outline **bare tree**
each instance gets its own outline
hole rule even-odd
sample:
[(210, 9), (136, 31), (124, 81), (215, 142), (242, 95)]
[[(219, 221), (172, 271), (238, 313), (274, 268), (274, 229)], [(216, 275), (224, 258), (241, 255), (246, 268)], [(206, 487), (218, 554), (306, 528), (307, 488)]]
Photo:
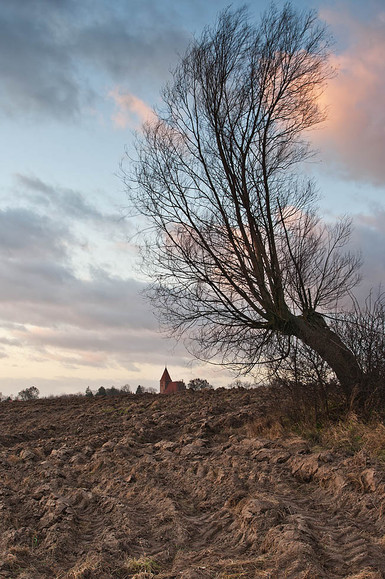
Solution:
[(144, 264), (153, 281), (150, 292), (156, 312), (172, 335), (184, 336), (196, 356), (205, 359), (218, 359), (245, 372), (269, 357), (288, 350), (291, 337), (297, 337), (322, 357), (335, 372), (348, 400), (360, 377), (360, 368), (353, 354), (325, 321), (325, 312), (334, 309), (340, 300), (357, 282), (358, 258), (342, 251), (350, 234), (350, 223), (345, 220), (330, 228), (317, 218), (315, 184), (299, 175), (300, 164), (312, 154), (302, 133), (323, 121), (325, 116), (319, 105), (319, 96), (332, 72), (328, 65), (329, 38), (314, 13), (298, 13), (287, 3), (280, 12), (272, 6), (255, 27), (245, 9), (223, 12), (214, 28), (206, 28), (200, 39), (193, 42), (173, 74), (173, 82), (163, 90), (164, 109), (158, 113), (158, 121), (146, 124), (137, 144), (138, 159), (132, 173), (125, 174), (130, 198), (138, 212), (149, 220), (150, 228), (143, 251)]

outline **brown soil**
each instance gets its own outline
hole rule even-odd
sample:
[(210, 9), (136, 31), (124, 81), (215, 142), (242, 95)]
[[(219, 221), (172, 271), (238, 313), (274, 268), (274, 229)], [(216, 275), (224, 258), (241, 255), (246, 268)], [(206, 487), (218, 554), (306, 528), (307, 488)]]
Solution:
[(253, 436), (252, 420), (268, 412), (268, 400), (264, 391), (221, 390), (201, 393), (188, 392), (170, 396), (128, 395), (101, 399), (73, 398), (4, 403), (0, 407), (0, 577), (32, 579), (47, 578), (182, 578), (186, 579), (267, 577), (274, 578), (385, 578), (385, 490), (383, 470), (361, 452), (350, 455), (311, 448), (300, 438), (270, 439)]

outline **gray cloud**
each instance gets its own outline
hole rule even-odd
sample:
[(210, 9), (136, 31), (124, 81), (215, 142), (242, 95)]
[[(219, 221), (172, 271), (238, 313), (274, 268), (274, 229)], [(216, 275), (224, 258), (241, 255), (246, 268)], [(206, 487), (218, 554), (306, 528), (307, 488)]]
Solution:
[(380, 206), (372, 207), (372, 213), (360, 214), (356, 215), (354, 219), (354, 227), (351, 241), (352, 247), (359, 250), (362, 254), (363, 259), (362, 276), (362, 281), (359, 287), (354, 292), (362, 302), (373, 288), (376, 294), (379, 285), (384, 291), (385, 271), (385, 208)]
[(105, 222), (112, 219), (116, 222), (118, 221), (118, 215), (110, 216), (98, 211), (95, 206), (88, 203), (83, 194), (72, 189), (55, 186), (46, 183), (37, 177), (17, 174), (16, 178), (18, 185), (24, 189), (27, 200), (41, 207), (46, 211), (60, 211), (61, 217), (65, 216), (71, 219), (79, 219), (83, 221), (93, 220), (98, 222), (102, 221)]
[[(3, 218), (8, 221), (9, 229), (15, 231), (15, 236), (3, 236), (0, 241), (0, 318), (2, 327), (7, 330), (7, 338), (0, 338), (2, 356), (7, 355), (5, 348), (18, 347), (34, 360), (53, 360), (68, 368), (83, 366), (106, 368), (121, 366), (131, 370), (135, 363), (157, 363), (162, 365), (169, 356), (173, 344), (162, 340), (157, 331), (157, 322), (141, 294), (146, 284), (133, 279), (118, 278), (101, 269), (91, 269), (89, 279), (83, 279), (75, 274), (65, 251), (60, 249), (65, 231), (55, 231), (54, 224), (47, 219), (39, 225), (39, 218), (25, 210), (0, 213), (0, 231)], [(185, 353), (181, 351), (172, 355), (174, 363), (185, 362)], [(14, 240), (22, 238), (17, 244)], [(42, 239), (38, 234), (41, 230)]]
[(98, 0), (79, 2), (68, 0), (51, 2), (47, 0), (30, 0), (26, 2), (6, 1), (2, 3), (0, 15), (0, 109), (9, 116), (23, 115), (52, 117), (56, 120), (74, 120), (85, 107), (92, 106), (105, 88), (106, 81), (132, 84), (137, 83), (148, 86), (156, 79), (164, 79), (177, 51), (183, 49), (189, 38), (180, 21), (172, 22), (172, 8), (152, 2), (133, 2)]
[(35, 206), (39, 209), (41, 205), (49, 209), (45, 216), (32, 207), (6, 208), (0, 211), (0, 317), (12, 332), (18, 332), (21, 325), (30, 324), (51, 329), (63, 325), (97, 331), (119, 328), (127, 330), (138, 329), (145, 330), (154, 329), (155, 321), (140, 295), (144, 284), (135, 280), (110, 274), (107, 270), (92, 263), (92, 251), (86, 253), (86, 270), (79, 275), (73, 252), (79, 250), (77, 237), (74, 233), (74, 216), (80, 222), (92, 220), (98, 224), (100, 230), (111, 227), (114, 217), (106, 216), (84, 200), (81, 194), (63, 189), (53, 188), (36, 178), (22, 178), (22, 182), (38, 197)]
[[(38, 359), (54, 360), (70, 368), (82, 366), (107, 368), (119, 365), (128, 369), (135, 363), (154, 363), (162, 365), (171, 356), (175, 365), (184, 365), (187, 355), (180, 345), (173, 351), (174, 343), (160, 338), (154, 316), (140, 294), (146, 285), (136, 280), (112, 275), (102, 268), (89, 268), (87, 277), (78, 276), (69, 258), (76, 241), (68, 227), (61, 224), (63, 212), (53, 212), (56, 218), (38, 215), (33, 209), (18, 208), (0, 211), (0, 321), (8, 333), (6, 338), (0, 339), (1, 351), (5, 356), (9, 347), (22, 347), (23, 351), (34, 352)], [(363, 283), (358, 290), (359, 297), (365, 297), (372, 286), (384, 280), (385, 270), (385, 209), (376, 206), (371, 213), (356, 215), (351, 248), (361, 250), (364, 258)], [(47, 196), (52, 193), (51, 188), (37, 179), (26, 182), (32, 190)], [(81, 207), (87, 215), (95, 215), (92, 206)]]
[(174, 365), (184, 365), (186, 361), (186, 352), (180, 347), (176, 347), (166, 340), (162, 340), (155, 330), (151, 331), (123, 329), (117, 329), (106, 332), (93, 331), (85, 328), (66, 327), (50, 331), (40, 332), (31, 331), (25, 328), (17, 334), (19, 342), (32, 348), (45, 358), (57, 360), (71, 366), (79, 366), (84, 365), (96, 367), (112, 367), (118, 365), (128, 368), (135, 364), (147, 363), (163, 365), (167, 359), (172, 359)]
[(56, 360), (66, 367), (76, 367), (82, 365), (105, 368), (119, 364), (129, 368), (135, 362), (147, 359), (149, 350), (153, 359), (159, 357), (155, 354), (160, 340), (156, 330), (157, 325), (155, 319), (141, 295), (145, 284), (130, 278), (119, 278), (100, 268), (90, 268), (87, 279), (78, 275), (69, 258), (70, 248), (66, 247), (72, 234), (64, 227), (59, 227), (58, 222), (25, 209), (10, 209), (0, 211), (0, 319), (2, 328), (7, 331), (7, 337), (0, 338), (1, 354), (6, 355), (6, 347), (21, 347), (29, 355), (34, 351), (39, 358)]
[[(60, 119), (72, 117), (80, 110), (81, 96), (74, 63), (68, 50), (64, 48), (66, 43), (61, 28), (60, 12), (54, 10), (60, 7), (60, 2), (53, 3), (49, 8), (47, 3), (33, 2), (8, 2), (2, 3), (0, 15), (0, 106), (7, 115), (15, 115), (16, 113), (49, 115)], [(70, 3), (62, 3), (61, 9)]]
[(102, 69), (116, 82), (133, 82), (138, 76), (145, 82), (147, 76), (147, 84), (163, 80), (169, 71), (170, 65), (176, 58), (178, 52), (184, 50), (188, 40), (188, 33), (180, 27), (180, 23), (172, 23), (165, 19), (165, 11), (155, 4), (151, 3), (142, 3), (131, 10), (129, 14), (125, 11), (123, 15), (109, 11), (107, 18), (100, 17), (78, 31), (74, 44), (74, 49), (78, 55), (91, 63), (95, 68)]
[(101, 271), (89, 281), (76, 277), (70, 266), (50, 262), (4, 259), (0, 265), (0, 318), (4, 321), (52, 328), (61, 325), (65, 325), (106, 331), (112, 328), (139, 329), (155, 328), (153, 317), (140, 296), (143, 284), (131, 279), (120, 279), (112, 277), (105, 271)]
[(0, 253), (5, 260), (11, 260), (16, 264), (19, 259), (29, 263), (31, 259), (35, 262), (38, 260), (50, 258), (54, 260), (65, 259), (66, 255), (66, 245), (71, 239), (71, 235), (68, 229), (61, 223), (55, 223), (47, 217), (41, 216), (26, 208), (8, 208), (0, 211)]
[(15, 339), (11, 339), (2, 337), (1, 339), (0, 337), (0, 344), (10, 346), (21, 346), (21, 342), (19, 340)]

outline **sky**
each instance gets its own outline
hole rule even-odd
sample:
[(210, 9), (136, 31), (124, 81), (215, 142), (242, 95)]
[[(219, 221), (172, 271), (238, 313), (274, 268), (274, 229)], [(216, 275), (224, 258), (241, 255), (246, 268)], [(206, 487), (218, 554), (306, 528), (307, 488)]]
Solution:
[[(160, 334), (155, 316), (142, 294), (145, 284), (138, 267), (136, 225), (127, 215), (127, 199), (119, 168), (126, 152), (133, 154), (134, 133), (152, 114), (152, 107), (160, 104), (160, 91), (189, 42), (229, 4), (222, 0), (34, 0), (0, 0), (0, 391), (7, 396), (34, 385), (42, 395), (83, 392), (87, 387), (137, 385), (157, 387), (165, 363), (173, 379), (207, 378), (214, 386), (227, 385), (233, 378), (219, 368), (195, 363), (182, 345)], [(335, 41), (331, 60), (339, 73), (330, 83), (323, 97), (329, 111), (327, 123), (310, 137), (319, 152), (309, 169), (319, 184), (321, 214), (330, 221), (349, 213), (354, 225), (350, 248), (360, 250), (364, 260), (362, 285), (358, 291), (361, 297), (385, 278), (385, 5), (383, 0), (333, 0), (295, 0), (291, 3), (298, 8), (314, 8), (328, 25)], [(263, 0), (253, 0), (249, 13), (257, 15), (269, 5)], [(233, 0), (234, 9), (245, 3)]]

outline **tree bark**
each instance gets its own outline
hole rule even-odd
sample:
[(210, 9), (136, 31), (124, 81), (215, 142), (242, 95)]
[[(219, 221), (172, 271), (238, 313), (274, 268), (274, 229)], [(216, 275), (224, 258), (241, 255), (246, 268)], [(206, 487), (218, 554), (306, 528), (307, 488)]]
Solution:
[(354, 354), (347, 348), (338, 335), (329, 328), (321, 315), (315, 313), (309, 319), (302, 316), (293, 316), (292, 323), (294, 327), (294, 334), (308, 346), (318, 353), (328, 364), (335, 373), (343, 391), (348, 405), (351, 406), (359, 395), (363, 377), (361, 369)]

